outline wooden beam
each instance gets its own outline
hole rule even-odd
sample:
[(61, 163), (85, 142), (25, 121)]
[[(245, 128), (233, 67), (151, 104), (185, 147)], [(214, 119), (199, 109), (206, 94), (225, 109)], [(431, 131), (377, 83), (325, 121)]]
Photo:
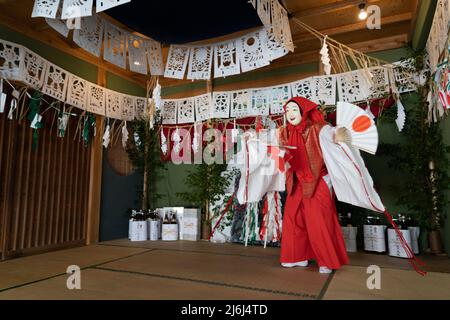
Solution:
[[(361, 21), (361, 22), (324, 29), (318, 29), (319, 32), (328, 36), (367, 29), (366, 21)], [(386, 25), (395, 23), (399, 22), (410, 21), (412, 18), (412, 13), (409, 12), (401, 14), (386, 17), (382, 17), (381, 23), (383, 26)], [(311, 40), (317, 38), (309, 32), (304, 32), (302, 33), (298, 33), (294, 35), (294, 43), (298, 43)]]
[[(86, 232), (86, 244), (88, 245), (97, 243), (99, 240), (100, 214), (101, 204), (102, 170), (103, 153), (102, 138), (102, 134), (105, 121), (105, 117), (101, 116), (96, 116), (96, 134), (90, 146), (90, 164), (89, 187), (88, 210)], [(98, 68), (97, 84), (101, 86), (106, 86), (106, 73), (105, 69)]]
[[(298, 11), (291, 13), (298, 18), (301, 18), (322, 15), (328, 13), (347, 9), (357, 7), (364, 0), (343, 0), (324, 5), (304, 10)], [(382, 0), (366, 0), (366, 5), (373, 4)]]

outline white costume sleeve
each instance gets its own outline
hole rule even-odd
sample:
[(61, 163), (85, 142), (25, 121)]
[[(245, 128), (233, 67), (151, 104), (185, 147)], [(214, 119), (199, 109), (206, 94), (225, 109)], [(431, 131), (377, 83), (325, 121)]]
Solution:
[(339, 201), (347, 203), (378, 212), (384, 212), (385, 208), (378, 194), (375, 190), (373, 185), (373, 181), (358, 150), (348, 146), (346, 143), (338, 144), (334, 143), (334, 138), (335, 128), (326, 125), (320, 132), (320, 142), (325, 164), (335, 192)]
[(241, 170), (241, 177), (239, 187), (237, 193), (237, 197), (240, 204), (251, 202), (257, 202), (261, 200), (267, 192), (281, 192), (285, 190), (285, 173), (279, 171), (276, 161), (271, 156), (268, 152), (267, 146), (271, 144), (278, 145), (275, 132), (268, 131), (253, 135), (249, 140), (247, 144), (243, 146), (241, 150), (236, 157), (238, 163), (237, 167)]

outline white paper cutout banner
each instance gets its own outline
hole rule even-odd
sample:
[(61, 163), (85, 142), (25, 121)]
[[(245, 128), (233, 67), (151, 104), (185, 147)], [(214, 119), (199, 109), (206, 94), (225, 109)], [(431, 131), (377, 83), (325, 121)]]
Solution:
[[(58, 7), (62, 2), (62, 19), (78, 18), (92, 15), (93, 4), (94, 4), (93, 0), (35, 0), (33, 9), (32, 16), (33, 17), (56, 18)], [(96, 0), (96, 9), (97, 13), (123, 4), (131, 2), (131, 0)]]
[[(411, 85), (412, 80), (421, 80), (423, 76), (411, 72), (410, 60), (388, 66), (353, 71), (349, 73), (313, 77), (286, 84), (280, 84), (273, 87), (259, 88), (252, 88), (244, 90), (227, 92), (213, 92), (212, 96), (208, 94), (180, 99), (183, 103), (176, 100), (162, 100), (162, 112), (163, 124), (191, 123), (203, 121), (213, 118), (229, 118), (230, 114), (235, 117), (255, 116), (259, 115), (278, 114), (283, 112), (283, 103), (291, 97), (296, 96), (302, 96), (310, 99), (318, 104), (335, 105), (338, 95), (340, 100), (353, 103), (384, 96), (386, 92), (407, 92), (416, 90), (415, 86)], [(112, 93), (106, 89), (70, 73), (45, 59), (23, 46), (0, 39), (0, 77), (24, 83), (28, 86), (38, 90), (60, 101), (89, 112), (121, 120), (132, 121), (137, 118), (142, 118), (147, 109), (147, 98), (132, 96), (116, 92)], [(120, 96), (119, 103), (116, 96)], [(408, 74), (410, 81), (406, 80)]]

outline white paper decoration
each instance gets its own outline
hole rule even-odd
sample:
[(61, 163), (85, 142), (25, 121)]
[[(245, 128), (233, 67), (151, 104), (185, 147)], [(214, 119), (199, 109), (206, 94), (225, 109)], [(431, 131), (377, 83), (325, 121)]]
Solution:
[(292, 97), (291, 94), (290, 86), (288, 85), (283, 85), (285, 86), (281, 86), (273, 88), (272, 88), (271, 92), (271, 96), (270, 113), (275, 115), (276, 114), (280, 114), (284, 113), (284, 109), (283, 108), (286, 102)]
[(311, 78), (306, 78), (308, 79), (301, 80), (297, 82), (292, 83), (291, 86), (292, 97), (303, 97), (309, 99), (311, 99), (312, 95), (311, 84)]
[(329, 105), (336, 105), (336, 76), (318, 76), (310, 79), (312, 96), (311, 97), (312, 101), (319, 104), (324, 103), (322, 104)]
[(150, 73), (153, 75), (163, 75), (164, 73), (164, 69), (161, 44), (159, 42), (152, 40), (147, 40), (146, 42), (148, 61), (148, 63), (150, 67)]
[(195, 102), (194, 98), (186, 98), (188, 99), (183, 99), (177, 100), (178, 119), (177, 124), (191, 123), (195, 122), (194, 106)]
[(128, 95), (122, 95), (122, 120), (129, 121), (133, 121), (135, 117), (135, 97)]
[(120, 93), (110, 90), (106, 89), (106, 115), (108, 118), (112, 118), (120, 120), (122, 120), (122, 96)]
[(257, 8), (257, 12), (259, 17), (264, 25), (264, 26), (269, 27), (271, 24), (271, 4), (272, 0), (258, 0)]
[(190, 58), (189, 63), (188, 74), (187, 78), (195, 80), (202, 80), (200, 79), (206, 80), (211, 78), (211, 69), (213, 54), (213, 46), (198, 46), (196, 47), (192, 47), (190, 53)]
[(146, 118), (147, 110), (147, 99), (144, 97), (135, 97), (135, 107), (136, 105), (135, 112), (136, 110), (135, 118), (139, 120), (143, 120)]
[(32, 17), (40, 17), (55, 18), (57, 13), (60, 0), (35, 0), (34, 6), (33, 8)]
[(354, 102), (363, 101), (367, 99), (368, 95), (368, 91), (367, 82), (364, 78), (361, 71), (356, 71), (339, 74), (337, 79), (338, 83), (339, 99), (344, 102)]
[(371, 78), (371, 80), (368, 94), (369, 94), (370, 97), (377, 98), (382, 96), (387, 92), (389, 91), (389, 81), (388, 72), (387, 68), (383, 67), (376, 67), (368, 69), (368, 73), (370, 74)]
[(69, 75), (66, 71), (60, 68), (53, 64), (49, 63), (48, 62), (47, 66), (45, 79), (43, 89), (43, 93), (44, 93), (60, 101), (65, 101)]
[(130, 70), (134, 72), (147, 75), (148, 71), (147, 66), (147, 59), (145, 41), (143, 38), (136, 36), (132, 34), (128, 34), (127, 39), (128, 37), (128, 46), (129, 62)]
[(214, 77), (224, 77), (234, 75), (240, 73), (240, 65), (239, 56), (237, 52), (236, 41), (232, 40), (233, 41), (224, 42), (217, 44), (214, 49)]
[(88, 82), (74, 75), (70, 75), (69, 79), (68, 86), (66, 101), (67, 104), (71, 105), (84, 110), (86, 108), (88, 89)]
[(64, 37), (67, 38), (67, 37), (69, 33), (69, 29), (66, 24), (65, 21), (59, 19), (45, 18), (47, 24)]
[(97, 0), (96, 3), (96, 12), (98, 13), (117, 6), (120, 5), (127, 3), (128, 3), (132, 0)]
[(88, 102), (86, 108), (87, 111), (93, 113), (100, 115), (105, 115), (105, 109), (106, 93), (105, 91), (106, 89), (100, 86), (96, 85), (92, 83), (88, 83)]
[(271, 97), (271, 93), (269, 88), (264, 88), (262, 89), (257, 89), (253, 90), (252, 95), (250, 111), (250, 115), (254, 116), (258, 116), (269, 115), (270, 109)]
[(267, 51), (269, 55), (271, 61), (275, 60), (284, 56), (288, 53), (288, 50), (284, 47), (283, 43), (279, 41), (275, 38), (275, 34), (273, 32), (273, 28), (266, 29), (267, 33)]
[(121, 29), (110, 23), (105, 22), (104, 39), (104, 59), (109, 62), (124, 69), (126, 68), (126, 57), (127, 53), (126, 46), (126, 38), (128, 33)]
[(44, 79), (47, 63), (47, 61), (38, 55), (31, 51), (25, 48), (24, 52), (24, 64), (22, 69), (22, 73), (21, 80), (25, 82), (25, 84), (29, 85), (35, 89), (39, 89), (43, 86)]
[(230, 116), (234, 118), (244, 118), (250, 115), (250, 112), (249, 112), (251, 100), (250, 96), (250, 92), (246, 90), (241, 90), (243, 91), (239, 91), (231, 92), (231, 107), (230, 105), (231, 114)]
[(241, 38), (238, 43), (237, 48), (241, 65), (242, 72), (246, 72), (249, 71), (266, 66), (270, 64), (270, 58), (267, 49), (267, 33), (263, 28), (261, 30), (242, 37)]
[(190, 47), (187, 46), (171, 45), (169, 51), (167, 62), (165, 70), (164, 77), (171, 78), (179, 79), (183, 79), (188, 61), (189, 57)]
[(272, 26), (275, 39), (280, 43), (282, 43), (285, 48), (292, 52), (294, 51), (294, 48), (291, 31), (289, 22), (288, 13), (278, 1), (272, 1)]
[(417, 89), (415, 82), (417, 79), (417, 77), (412, 70), (411, 61), (406, 60), (398, 63), (394, 63), (395, 66), (392, 71), (395, 84), (398, 89), (399, 93), (404, 93), (413, 91)]
[(215, 118), (228, 118), (230, 113), (230, 92), (214, 92), (213, 95), (213, 102), (212, 117)]
[(6, 78), (14, 80), (19, 80), (21, 75), (21, 62), (24, 56), (24, 49), (22, 46), (9, 42), (0, 39), (0, 77)]
[(66, 19), (76, 18), (90, 16), (92, 15), (92, 12), (93, 0), (64, 0), (63, 5), (62, 13), (61, 17), (63, 20)]
[(207, 120), (211, 117), (211, 94), (206, 94), (195, 97), (195, 117), (197, 122), (199, 122)]
[(163, 100), (162, 111), (162, 123), (165, 124), (176, 124), (177, 122), (177, 102), (174, 100)]
[(100, 57), (104, 28), (103, 22), (97, 15), (89, 17), (83, 18), (82, 17), (80, 29), (75, 29), (73, 36), (73, 41), (79, 46), (90, 53), (96, 56), (96, 57)]

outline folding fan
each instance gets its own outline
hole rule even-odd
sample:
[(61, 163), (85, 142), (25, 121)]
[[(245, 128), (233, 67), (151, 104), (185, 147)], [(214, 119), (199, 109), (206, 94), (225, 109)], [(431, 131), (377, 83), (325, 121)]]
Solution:
[(355, 105), (345, 102), (337, 102), (337, 114), (336, 123), (338, 127), (346, 127), (351, 133), (352, 140), (350, 144), (356, 148), (371, 154), (375, 154), (378, 146), (378, 132), (374, 121), (366, 111)]

